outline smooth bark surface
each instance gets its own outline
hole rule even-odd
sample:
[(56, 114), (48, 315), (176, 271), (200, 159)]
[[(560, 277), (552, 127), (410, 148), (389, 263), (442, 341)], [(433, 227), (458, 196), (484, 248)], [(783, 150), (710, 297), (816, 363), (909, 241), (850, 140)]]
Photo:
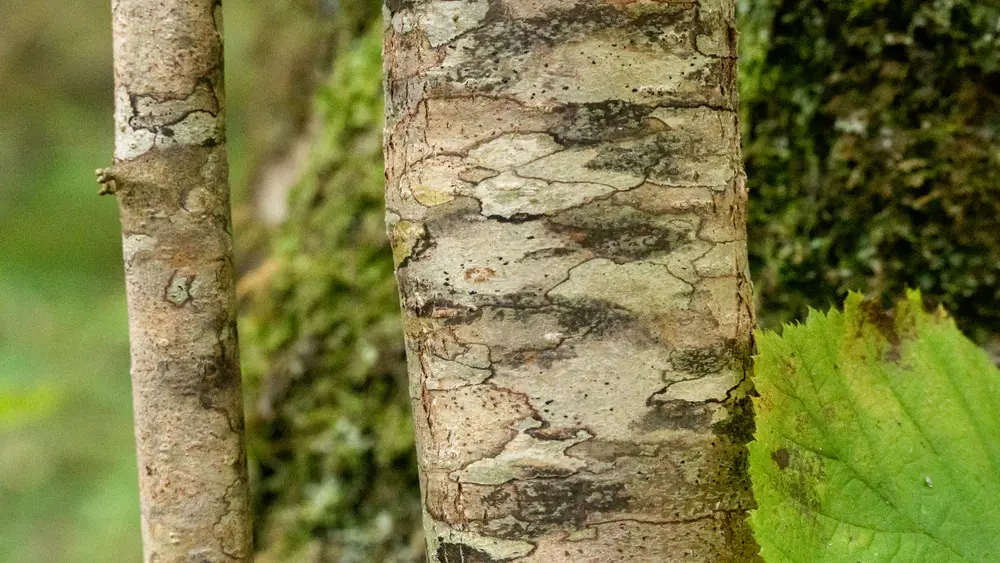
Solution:
[(217, 0), (114, 0), (113, 5), (116, 91), (116, 130), (115, 165), (97, 173), (106, 193), (116, 193), (120, 206), (129, 312), (134, 409), (145, 560), (149, 563), (250, 561), (252, 544), (243, 435), (243, 417), (234, 296), (234, 273), (225, 140), (222, 58), (221, 5)]
[(652, 0), (485, 0), (451, 1), (389, 0), (385, 6), (386, 158), (388, 220), (404, 309), (429, 555), (436, 562), (535, 561), (754, 561), (757, 553), (744, 519), (751, 504), (744, 445), (753, 435), (747, 375), (753, 318), (746, 257), (745, 190), (737, 127), (736, 44), (733, 1), (668, 2)]

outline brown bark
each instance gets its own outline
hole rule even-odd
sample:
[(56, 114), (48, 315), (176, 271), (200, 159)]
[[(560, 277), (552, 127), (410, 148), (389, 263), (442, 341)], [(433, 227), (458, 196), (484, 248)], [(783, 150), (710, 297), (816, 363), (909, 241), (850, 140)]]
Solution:
[(145, 561), (158, 563), (250, 561), (252, 544), (243, 435), (243, 415), (234, 300), (234, 275), (225, 136), (222, 59), (221, 6), (217, 0), (114, 0), (113, 5), (116, 99), (116, 141), (114, 166), (97, 172), (105, 193), (116, 194), (121, 212), (130, 333), (134, 411)]
[(752, 433), (747, 376), (753, 319), (746, 258), (745, 193), (737, 123), (734, 1), (566, 0), (387, 1), (385, 46), (387, 214), (404, 311), (430, 561), (754, 561), (757, 552), (744, 518), (752, 503), (745, 467), (745, 445)]

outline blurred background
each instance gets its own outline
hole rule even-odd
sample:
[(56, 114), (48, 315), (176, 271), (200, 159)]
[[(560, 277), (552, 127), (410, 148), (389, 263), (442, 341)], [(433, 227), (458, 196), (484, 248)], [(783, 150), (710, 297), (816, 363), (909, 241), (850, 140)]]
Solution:
[[(419, 510), (392, 265), (382, 226), (380, 6), (370, 0), (227, 0), (226, 9), (229, 135), (240, 280), (241, 332), (258, 545), (262, 561), (416, 561), (420, 554)], [(769, 329), (840, 301), (850, 288), (889, 300), (912, 286), (951, 311), (967, 334), (996, 355), (1000, 347), (1000, 9), (989, 0), (740, 0), (744, 149), (751, 191), (750, 242), (760, 322)], [(110, 7), (107, 0), (39, 1), (0, 3), (0, 562), (96, 562), (141, 560), (128, 369), (127, 330), (117, 210), (113, 199), (97, 197), (93, 169), (109, 164), (112, 152), (112, 95)]]

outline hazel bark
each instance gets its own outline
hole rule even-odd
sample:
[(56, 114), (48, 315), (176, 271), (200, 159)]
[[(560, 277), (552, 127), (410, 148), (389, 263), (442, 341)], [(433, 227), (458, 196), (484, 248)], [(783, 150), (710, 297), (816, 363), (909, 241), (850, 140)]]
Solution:
[(221, 5), (217, 0), (113, 0), (116, 135), (114, 166), (97, 172), (105, 193), (115, 193), (119, 204), (122, 228), (130, 336), (135, 428), (145, 562), (250, 562), (252, 546), (234, 291), (234, 273), (224, 116)]
[(668, 1), (656, 0), (401, 0), (385, 3), (385, 53), (387, 219), (403, 306), (429, 556), (432, 562), (485, 561), (755, 561), (757, 550), (744, 517), (752, 506), (744, 446), (753, 434), (748, 373), (753, 323), (745, 230), (746, 193), (737, 125), (736, 36), (733, 0)]

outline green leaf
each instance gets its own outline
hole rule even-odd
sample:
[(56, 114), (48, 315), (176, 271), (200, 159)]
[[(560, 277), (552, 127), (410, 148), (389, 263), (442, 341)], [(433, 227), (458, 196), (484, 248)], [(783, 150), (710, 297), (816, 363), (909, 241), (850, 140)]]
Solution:
[(983, 352), (963, 336), (943, 310), (925, 312), (918, 292), (913, 292), (888, 313), (854, 293), (847, 298), (844, 312), (811, 312), (805, 324), (785, 327), (782, 335), (769, 332), (756, 335), (760, 353), (755, 367), (757, 425), (756, 440), (750, 444), (750, 470), (758, 506), (750, 520), (767, 562), (996, 562), (1000, 556), (1000, 372)]

